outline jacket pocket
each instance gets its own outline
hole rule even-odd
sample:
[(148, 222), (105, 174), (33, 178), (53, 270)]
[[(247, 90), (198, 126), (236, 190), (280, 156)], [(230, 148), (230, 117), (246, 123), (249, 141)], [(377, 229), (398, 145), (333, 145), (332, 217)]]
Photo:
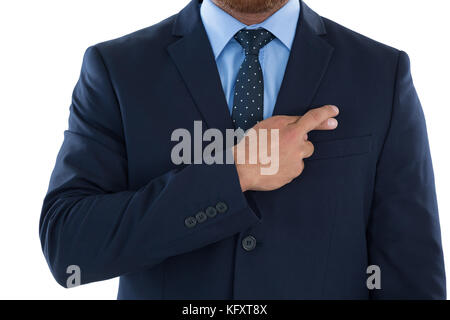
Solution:
[(309, 158), (304, 160), (307, 161), (322, 160), (326, 159), (344, 157), (360, 155), (370, 152), (372, 148), (372, 135), (367, 135), (365, 136), (348, 138), (344, 139), (328, 141), (323, 141), (317, 142), (311, 141), (314, 145), (315, 149), (314, 154)]

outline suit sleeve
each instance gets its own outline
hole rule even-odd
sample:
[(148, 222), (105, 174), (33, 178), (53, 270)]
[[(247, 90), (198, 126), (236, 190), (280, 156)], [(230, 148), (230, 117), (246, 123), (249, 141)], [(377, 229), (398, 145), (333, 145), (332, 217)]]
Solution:
[(379, 266), (381, 270), (381, 290), (371, 291), (371, 298), (376, 299), (446, 299), (446, 289), (444, 265), (433, 171), (423, 111), (412, 81), (409, 57), (402, 51), (399, 56), (395, 93), (390, 126), (378, 164), (371, 218), (369, 222), (368, 236), (369, 264)]
[[(190, 165), (166, 173), (152, 180), (138, 191), (128, 191), (127, 158), (120, 107), (100, 52), (96, 47), (90, 47), (85, 54), (80, 78), (74, 91), (69, 120), (69, 129), (65, 132), (64, 141), (59, 153), (44, 202), (40, 222), (40, 237), (44, 254), (55, 279), (64, 287), (69, 275), (65, 271), (73, 264), (80, 268), (82, 284), (111, 278), (155, 266), (169, 257), (192, 251), (229, 237), (258, 223), (260, 219), (249, 207), (241, 190), (235, 165)], [(208, 207), (215, 207), (221, 202), (217, 215), (195, 224), (192, 219), (186, 224), (187, 218)]]

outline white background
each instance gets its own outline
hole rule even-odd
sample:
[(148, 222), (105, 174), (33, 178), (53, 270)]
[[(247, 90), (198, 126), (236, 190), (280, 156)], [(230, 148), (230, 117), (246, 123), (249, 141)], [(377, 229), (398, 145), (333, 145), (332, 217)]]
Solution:
[[(84, 50), (91, 45), (120, 36), (156, 23), (182, 9), (188, 0), (157, 1), (153, 0), (130, 0), (126, 1), (108, 0), (1, 0), (0, 5), (0, 126), (1, 151), (0, 162), (0, 299), (116, 299), (118, 279), (67, 290), (61, 287), (53, 280), (42, 253), (38, 236), (38, 225), (42, 201), (46, 192), (51, 171), (66, 128), (72, 90), (78, 78)], [(448, 34), (450, 30), (450, 5), (448, 0), (382, 0), (372, 1), (350, 0), (308, 0), (308, 5), (322, 15), (372, 38), (407, 52), (411, 58), (413, 75), (425, 112), (434, 162), (444, 248), (447, 259), (447, 274), (450, 274), (450, 196), (450, 158), (448, 137), (450, 128), (450, 63)]]

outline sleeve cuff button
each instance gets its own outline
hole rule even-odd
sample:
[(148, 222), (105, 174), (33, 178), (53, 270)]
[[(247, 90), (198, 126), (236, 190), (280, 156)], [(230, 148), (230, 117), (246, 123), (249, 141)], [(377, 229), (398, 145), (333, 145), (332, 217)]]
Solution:
[(191, 228), (195, 227), (196, 223), (197, 225), (197, 220), (193, 217), (192, 216), (185, 219), (185, 224), (187, 228)]
[(216, 210), (220, 213), (224, 213), (228, 210), (228, 206), (223, 202), (218, 202), (216, 205)]

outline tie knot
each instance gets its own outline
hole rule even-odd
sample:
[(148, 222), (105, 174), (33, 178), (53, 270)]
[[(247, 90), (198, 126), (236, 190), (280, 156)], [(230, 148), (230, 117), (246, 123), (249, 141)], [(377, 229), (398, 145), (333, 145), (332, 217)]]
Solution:
[(275, 36), (264, 28), (257, 29), (253, 29), (249, 30), (247, 29), (243, 29), (236, 33), (234, 37), (240, 44), (244, 49), (246, 55), (258, 55), (261, 48), (262, 48), (273, 40)]

